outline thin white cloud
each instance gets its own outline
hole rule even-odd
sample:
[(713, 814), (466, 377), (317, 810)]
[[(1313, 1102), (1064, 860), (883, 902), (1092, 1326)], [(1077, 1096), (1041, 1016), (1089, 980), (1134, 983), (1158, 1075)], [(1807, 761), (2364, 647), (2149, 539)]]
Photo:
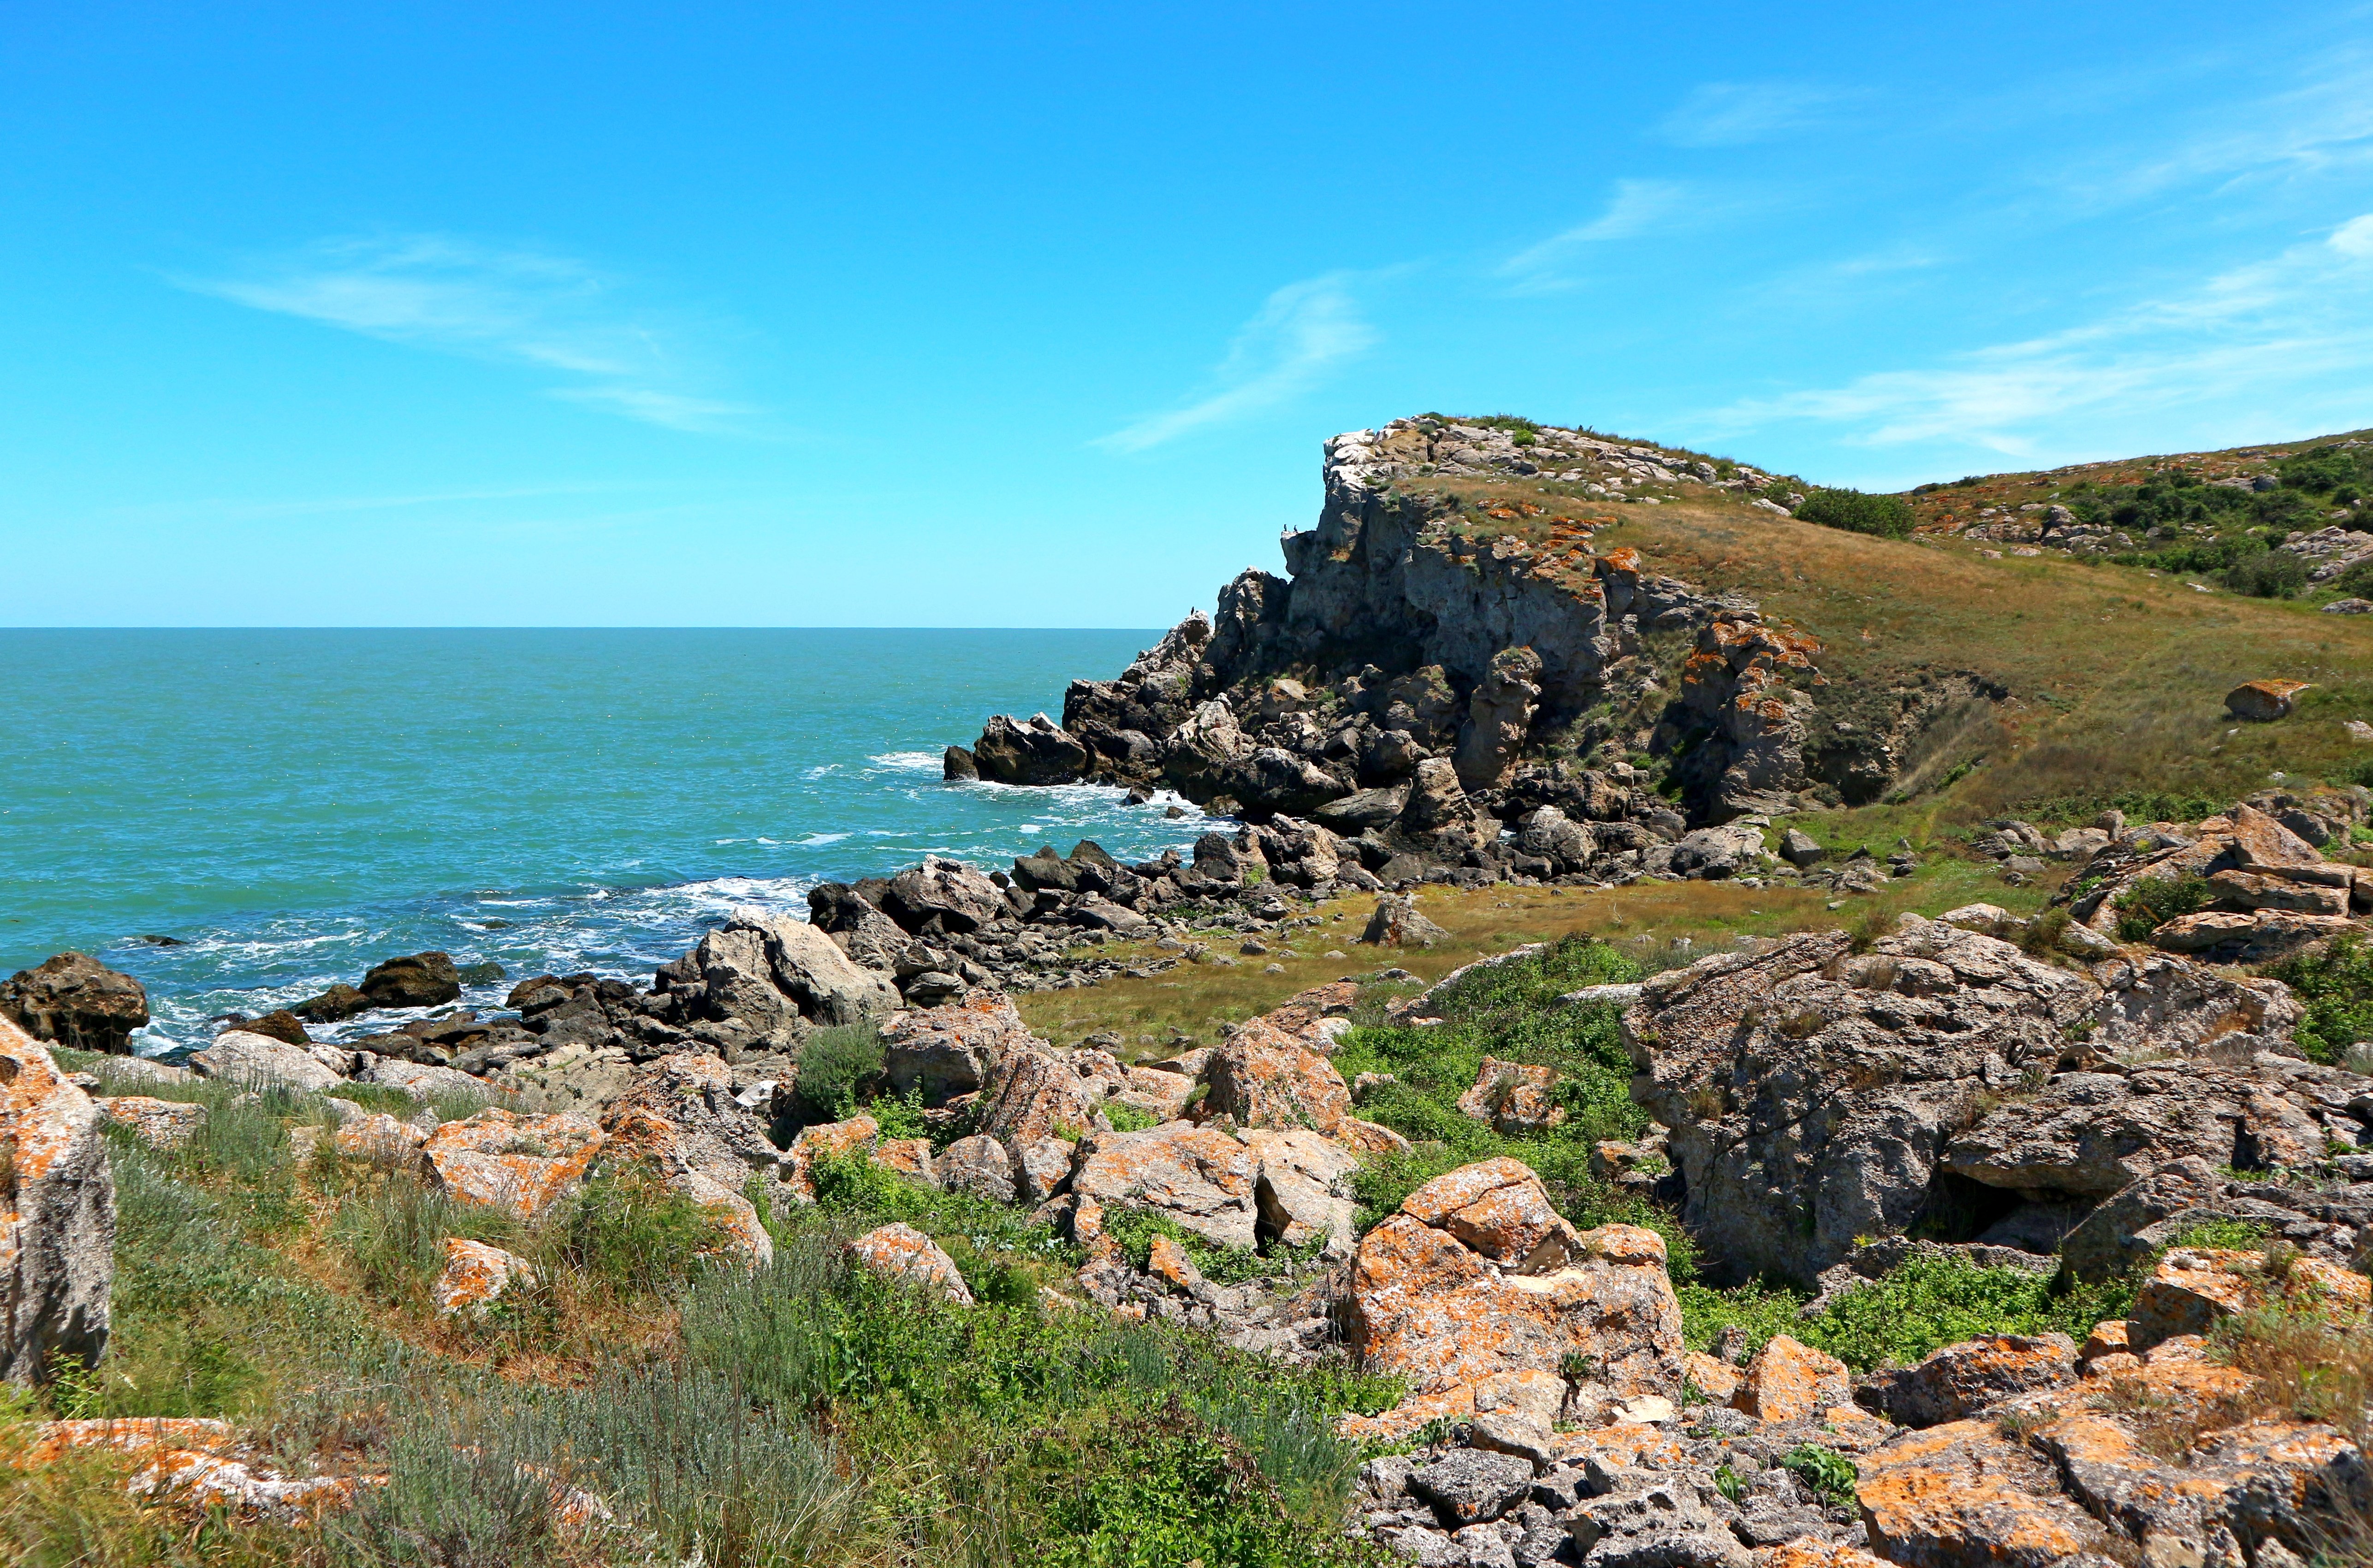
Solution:
[(1686, 147), (1733, 146), (1770, 139), (1813, 124), (1836, 99), (1836, 94), (1806, 84), (1784, 82), (1707, 83), (1697, 88), (1657, 125), (1657, 134), (1667, 142)]
[(1257, 314), (1238, 331), (1206, 394), (1183, 407), (1140, 419), (1098, 439), (1095, 444), (1121, 451), (1141, 451), (1200, 428), (1231, 421), (1286, 401), (1315, 384), (1330, 369), (1369, 348), (1377, 339), (1350, 293), (1349, 274), (1333, 273), (1289, 285), (1272, 293)]
[(1690, 209), (1690, 194), (1684, 186), (1668, 181), (1627, 179), (1619, 181), (1605, 208), (1597, 216), (1509, 256), (1496, 270), (1500, 275), (1515, 280), (1520, 290), (1537, 291), (1571, 287), (1574, 281), (1562, 275), (1560, 268), (1596, 245), (1635, 238), (1669, 225)]
[(2022, 456), (2081, 447), (2087, 424), (2192, 405), (2297, 411), (2300, 417), (2364, 417), (2363, 386), (2373, 383), (2373, 213), (2266, 260), (2212, 276), (2188, 291), (2141, 303), (2102, 320), (2039, 338), (1984, 347), (1935, 367), (1875, 372), (1839, 386), (1735, 404), (1701, 422), (1713, 434), (1730, 435), (1799, 420), (1842, 427), (1841, 441), (1873, 448), (1946, 440)]
[(265, 311), (283, 314), (392, 343), (562, 373), (572, 380), (548, 391), (555, 396), (672, 428), (699, 431), (729, 430), (752, 410), (688, 391), (684, 369), (668, 351), (669, 335), (629, 312), (613, 282), (577, 260), (522, 250), (494, 248), (440, 235), (326, 239), (290, 255), (264, 260), (228, 277), (172, 277), (182, 287)]

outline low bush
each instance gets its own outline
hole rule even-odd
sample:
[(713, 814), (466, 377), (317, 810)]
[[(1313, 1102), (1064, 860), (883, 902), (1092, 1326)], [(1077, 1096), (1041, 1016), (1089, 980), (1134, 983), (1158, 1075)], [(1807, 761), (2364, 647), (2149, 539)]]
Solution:
[(2209, 909), (2215, 895), (2206, 880), (2196, 875), (2173, 878), (2147, 878), (2137, 882), (2122, 895), (2117, 902), (2119, 940), (2125, 942), (2146, 942), (2154, 930), (2169, 920)]
[(691, 1278), (704, 1255), (721, 1246), (726, 1239), (719, 1220), (692, 1197), (671, 1188), (637, 1167), (602, 1171), (578, 1193), (556, 1221), (566, 1261), (593, 1281), (625, 1294), (663, 1293)]
[(1859, 533), (1895, 538), (1909, 537), (1916, 520), (1910, 503), (1900, 496), (1865, 493), (1849, 488), (1821, 488), (1814, 490), (1795, 509), (1794, 514), (1800, 520)]
[(2353, 932), (2275, 964), (2265, 972), (2289, 986), (2306, 1004), (2305, 1014), (2294, 1033), (2294, 1039), (2310, 1059), (2328, 1066), (2344, 1064), (2353, 1048), (2373, 1038), (2373, 947)]
[(2228, 590), (2255, 597), (2286, 599), (2295, 597), (2307, 587), (2310, 568), (2304, 558), (2285, 552), (2270, 551), (2245, 556), (2222, 573), (2220, 580)]
[(877, 1029), (869, 1024), (830, 1026), (814, 1030), (802, 1041), (795, 1085), (796, 1096), (812, 1119), (821, 1121), (839, 1120), (856, 1113), (861, 1093), (880, 1073), (883, 1064), (883, 1050)]

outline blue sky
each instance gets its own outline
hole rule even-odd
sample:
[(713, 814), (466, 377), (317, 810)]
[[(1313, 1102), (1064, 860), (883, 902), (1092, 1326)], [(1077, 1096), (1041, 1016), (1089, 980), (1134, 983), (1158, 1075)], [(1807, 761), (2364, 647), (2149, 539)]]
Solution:
[(1321, 439), (1413, 411), (1511, 412), (1704, 447), (1824, 482), (1889, 487), (1966, 473), (2277, 439), (2373, 423), (2373, 11), (2363, 6), (964, 6), (55, 5), (0, 11), (0, 553), (14, 588), (0, 622), (20, 625), (1165, 625), (1315, 516)]

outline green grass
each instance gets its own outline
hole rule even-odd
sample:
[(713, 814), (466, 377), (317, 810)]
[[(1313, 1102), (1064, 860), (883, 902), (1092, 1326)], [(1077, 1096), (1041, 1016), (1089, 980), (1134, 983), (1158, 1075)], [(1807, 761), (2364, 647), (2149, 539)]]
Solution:
[(2373, 1037), (2373, 952), (2359, 935), (2347, 934), (2270, 967), (2264, 972), (2288, 985), (2306, 1004), (2305, 1013), (2293, 1036), (2310, 1059), (2328, 1066), (2346, 1063), (2356, 1047)]

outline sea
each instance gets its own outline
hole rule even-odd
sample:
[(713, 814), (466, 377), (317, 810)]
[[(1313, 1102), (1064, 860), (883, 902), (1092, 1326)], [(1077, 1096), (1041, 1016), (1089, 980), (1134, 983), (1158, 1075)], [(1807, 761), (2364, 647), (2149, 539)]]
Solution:
[[(0, 977), (72, 949), (136, 977), (147, 988), (154, 1022), (134, 1043), (146, 1055), (204, 1043), (221, 1015), (285, 1007), (394, 954), (442, 949), (462, 965), (499, 964), (507, 979), (472, 986), (461, 1005), (497, 1007), (517, 977), (584, 972), (642, 981), (739, 907), (805, 914), (807, 892), (822, 881), (890, 873), (935, 853), (992, 868), (1048, 843), (1066, 852), (1083, 837), (1127, 860), (1185, 847), (1215, 825), (1174, 795), (1132, 806), (1120, 790), (1087, 785), (1035, 789), (941, 781), (941, 748), (972, 741), (990, 713), (1058, 712), (1069, 680), (1113, 677), (1161, 634), (1146, 630), (623, 629), (14, 630), (0, 639)], [(376, 1032), (415, 1014), (376, 1012), (315, 1035), (330, 1039)]]

